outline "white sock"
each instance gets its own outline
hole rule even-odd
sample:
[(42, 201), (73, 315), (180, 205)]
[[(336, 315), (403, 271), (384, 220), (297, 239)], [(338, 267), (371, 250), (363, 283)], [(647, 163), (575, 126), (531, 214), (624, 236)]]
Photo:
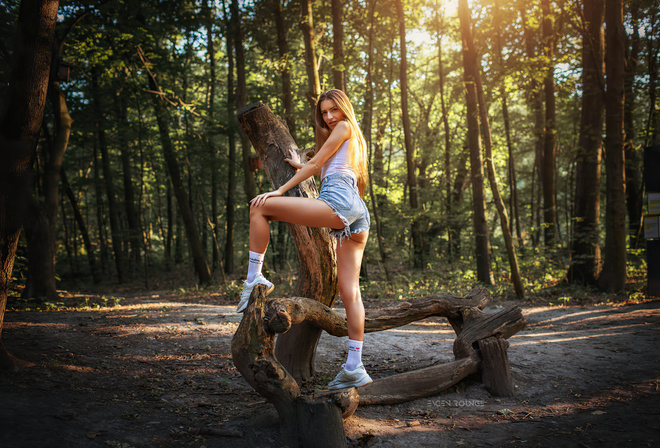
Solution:
[(361, 362), (361, 357), (362, 351), (363, 341), (358, 341), (349, 339), (349, 348), (347, 361), (345, 365), (345, 370), (351, 371), (355, 369)]
[(261, 273), (265, 254), (256, 253), (258, 252), (249, 251), (249, 264), (247, 277), (247, 281), (252, 282), (257, 275)]

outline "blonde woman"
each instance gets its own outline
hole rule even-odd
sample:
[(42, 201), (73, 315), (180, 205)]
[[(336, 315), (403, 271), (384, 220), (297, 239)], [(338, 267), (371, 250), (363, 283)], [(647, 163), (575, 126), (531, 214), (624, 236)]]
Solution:
[[(372, 382), (361, 361), (361, 357), (365, 315), (359, 287), (359, 272), (370, 225), (369, 212), (362, 198), (368, 179), (366, 148), (365, 140), (355, 118), (354, 110), (345, 93), (340, 90), (333, 89), (322, 94), (318, 100), (315, 114), (316, 126), (316, 155), (304, 165), (289, 159), (285, 159), (299, 171), (277, 190), (256, 196), (251, 202), (250, 215), (250, 251), (248, 275), (237, 310), (242, 313), (247, 306), (251, 292), (257, 284), (265, 284), (270, 294), (274, 285), (262, 276), (261, 270), (270, 235), (269, 220), (282, 221), (312, 227), (329, 227), (331, 235), (337, 239), (337, 260), (339, 293), (346, 311), (349, 341), (348, 359), (329, 386), (330, 390), (363, 386)], [(322, 182), (319, 198), (283, 197), (284, 193), (315, 174), (319, 174)]]

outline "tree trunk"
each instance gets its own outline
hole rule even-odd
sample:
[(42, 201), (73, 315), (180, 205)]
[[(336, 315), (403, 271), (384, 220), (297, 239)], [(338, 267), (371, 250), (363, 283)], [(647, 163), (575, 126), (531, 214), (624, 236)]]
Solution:
[(126, 264), (124, 259), (123, 244), (123, 239), (121, 233), (119, 213), (115, 200), (115, 196), (105, 131), (104, 126), (104, 117), (103, 108), (101, 104), (101, 93), (98, 84), (98, 69), (96, 66), (92, 68), (92, 79), (91, 83), (92, 87), (93, 103), (96, 121), (97, 136), (100, 149), (104, 183), (108, 200), (108, 206), (110, 218), (111, 238), (114, 254), (115, 264), (118, 276), (118, 281), (121, 283), (126, 280)]
[[(236, 198), (236, 161), (235, 120), (229, 118), (227, 125), (228, 149), (227, 184), (226, 212), (226, 227), (224, 261), (224, 266), (226, 274), (232, 274), (235, 266), (234, 251), (235, 204)], [(227, 77), (227, 117), (234, 117), (235, 113), (234, 88), (234, 62), (233, 39), (229, 37), (226, 38), (226, 53), (228, 62)], [(227, 31), (227, 36), (231, 36), (231, 21), (225, 10), (225, 19)]]
[[(25, 233), (28, 244), (28, 276), (22, 298), (45, 298), (49, 300), (55, 300), (58, 296), (56, 288), (56, 242), (59, 199), (59, 179), (64, 155), (67, 148), (73, 121), (69, 114), (64, 93), (60, 89), (58, 81), (53, 80), (50, 84), (49, 91), (50, 101), (54, 115), (56, 132), (53, 141), (45, 147), (46, 161), (43, 174), (43, 187), (44, 199), (42, 203), (36, 196), (32, 199), (29, 213), (30, 218), (24, 225)], [(58, 60), (59, 53), (55, 49), (52, 60)]]
[(127, 111), (126, 92), (119, 91), (114, 97), (117, 116), (120, 122), (120, 131), (118, 136), (120, 153), (122, 165), (122, 176), (124, 191), (124, 199), (126, 211), (126, 216), (128, 224), (128, 232), (127, 239), (131, 249), (130, 260), (134, 267), (141, 262), (142, 240), (142, 230), (140, 224), (139, 215), (136, 204), (131, 165), (131, 158), (129, 140), (127, 137), (129, 130), (129, 125), (127, 117)]
[(642, 151), (641, 146), (635, 144), (636, 134), (634, 120), (635, 102), (634, 83), (637, 69), (640, 46), (639, 25), (639, 2), (630, 2), (631, 19), (633, 30), (630, 40), (631, 45), (626, 60), (624, 104), (625, 157), (626, 199), (629, 223), (630, 246), (637, 249), (640, 234), (643, 205), (642, 180)]
[(333, 38), (333, 72), (334, 88), (347, 92), (346, 91), (345, 62), (344, 61), (344, 42), (343, 31), (342, 8), (343, 10), (342, 0), (332, 0), (331, 3), (332, 18)]
[(396, 0), (400, 46), (400, 71), (402, 120), (404, 131), (404, 139), (406, 156), (407, 176), (407, 183), (409, 190), (409, 201), (410, 207), (414, 209), (418, 208), (417, 193), (417, 185), (415, 173), (415, 158), (410, 120), (408, 106), (408, 90), (407, 67), (406, 38), (405, 18), (403, 8), (402, 0)]
[(625, 290), (626, 274), (626, 225), (624, 155), (623, 123), (625, 63), (625, 56), (622, 0), (606, 0), (606, 67), (607, 85), (605, 101), (606, 105), (606, 135), (605, 139), (606, 157), (606, 189), (607, 193), (606, 212), (606, 237), (603, 270), (599, 279), (600, 288), (617, 293)]
[[(524, 298), (524, 291), (516, 253), (513, 241), (509, 219), (504, 201), (500, 193), (493, 163), (492, 140), (488, 118), (488, 113), (481, 80), (481, 69), (479, 63), (472, 33), (468, 24), (462, 33), (463, 42), (467, 47), (467, 56), (470, 61), (470, 74), (476, 83), (479, 114), (482, 134), (485, 146), (487, 171), (492, 195), (500, 218), (501, 228), (505, 242), (508, 257), (511, 271), (511, 279), (518, 299)], [(471, 14), (466, 2), (462, 9), (461, 20), (465, 20), (469, 24), (471, 20)]]
[(494, 280), (490, 264), (490, 248), (484, 189), (483, 162), (481, 151), (481, 143), (479, 127), (479, 117), (476, 78), (476, 60), (467, 44), (471, 34), (470, 14), (466, 0), (460, 0), (458, 6), (463, 47), (464, 78), (466, 95), (468, 134), (468, 145), (470, 153), (471, 177), (473, 192), (473, 223), (476, 242), (475, 246), (477, 269), (477, 280), (485, 284), (493, 284)]
[[(174, 151), (174, 147), (170, 137), (169, 125), (170, 121), (169, 114), (158, 95), (152, 94), (155, 113), (160, 135), (163, 154), (170, 176), (180, 214), (184, 224), (195, 271), (198, 277), (200, 284), (205, 285), (211, 282), (211, 274), (199, 236), (198, 226), (182, 181), (179, 166)], [(159, 89), (151, 72), (148, 72), (150, 90), (157, 92)]]
[(581, 123), (577, 152), (574, 221), (574, 227), (571, 245), (572, 253), (572, 261), (567, 274), (568, 283), (595, 284), (600, 268), (600, 181), (602, 137), (604, 114), (603, 89), (603, 24), (604, 0), (584, 0), (584, 21), (582, 59), (583, 59)]
[[(372, 205), (372, 210), (376, 227), (376, 234), (381, 262), (388, 283), (392, 286), (392, 280), (389, 268), (385, 265), (386, 257), (386, 253), (384, 245), (384, 238), (382, 234), (382, 226), (379, 211), (379, 205), (374, 191), (373, 180), (373, 173), (376, 165), (373, 160), (373, 151), (372, 132), (374, 95), (373, 88), (373, 69), (374, 65), (373, 56), (374, 39), (375, 31), (375, 10), (378, 0), (371, 0), (368, 5), (369, 11), (368, 57), (365, 99), (365, 110), (363, 122), (363, 132), (367, 143), (369, 155), (371, 160), (370, 166), (371, 170), (369, 177), (369, 192)], [(382, 173), (382, 151), (380, 164)]]
[[(289, 226), (297, 252), (300, 270), (295, 295), (313, 298), (328, 306), (332, 306), (338, 294), (335, 249), (334, 242), (325, 228), (312, 228), (290, 224)], [(250, 139), (258, 154), (274, 189), (282, 185), (295, 174), (294, 169), (283, 159), (288, 157), (299, 158), (297, 146), (283, 124), (270, 110), (267, 106), (259, 103), (249, 106), (238, 113), (239, 122)], [(309, 324), (301, 324), (278, 338), (276, 353), (277, 358), (296, 379), (308, 379), (313, 375), (316, 346), (321, 333), (319, 329)], [(316, 185), (311, 178), (289, 191), (286, 195), (292, 196), (317, 197)]]
[(104, 212), (102, 188), (102, 183), (100, 178), (98, 157), (97, 152), (96, 141), (94, 141), (93, 148), (93, 163), (94, 183), (96, 206), (96, 216), (98, 231), (98, 238), (100, 250), (100, 259), (102, 272), (107, 273), (109, 269), (109, 257), (107, 245), (107, 238), (106, 221)]
[(447, 109), (446, 108), (444, 87), (445, 79), (442, 48), (442, 38), (444, 30), (444, 24), (438, 23), (438, 30), (437, 42), (438, 50), (438, 56), (439, 88), (445, 147), (444, 155), (445, 175), (445, 209), (448, 222), (447, 227), (447, 232), (448, 242), (447, 247), (448, 257), (452, 258), (453, 239), (455, 235), (452, 226), (451, 219), (452, 213), (451, 156), (451, 143), (450, 132)]
[(101, 276), (89, 235), (88, 229), (81, 212), (75, 195), (69, 183), (64, 169), (62, 169), (60, 175), (64, 192), (68, 199), (71, 205), (76, 223), (81, 233), (90, 268), (90, 270), (94, 284), (98, 284), (101, 280)]
[(321, 87), (317, 64), (317, 59), (314, 38), (314, 28), (313, 19), (312, 0), (301, 0), (301, 20), (300, 24), (303, 35), (305, 50), (305, 64), (308, 81), (308, 88), (307, 97), (312, 110), (316, 107), (316, 103), (321, 91)]
[(293, 98), (291, 80), (291, 74), (289, 68), (289, 60), (290, 56), (289, 52), (283, 11), (282, 0), (272, 0), (275, 19), (278, 49), (280, 58), (282, 82), (282, 90), (284, 110), (283, 113), (286, 123), (293, 138), (296, 139), (295, 119)]
[(28, 204), (31, 181), (32, 164), (35, 154), (37, 139), (42, 122), (47, 93), (52, 53), (52, 43), (57, 17), (58, 1), (23, 0), (20, 6), (15, 38), (12, 64), (7, 92), (3, 102), (5, 107), (0, 118), (0, 211), (0, 297), (0, 371), (13, 369), (22, 363), (7, 352), (2, 341), (2, 331), (8, 291), (12, 276), (13, 265), (26, 205)]
[(543, 155), (541, 159), (541, 167), (542, 171), (541, 182), (543, 194), (543, 212), (544, 240), (546, 247), (553, 247), (556, 243), (558, 234), (556, 214), (555, 177), (556, 114), (555, 99), (554, 74), (554, 46), (553, 13), (549, 0), (542, 0), (541, 4), (543, 19), (543, 32), (544, 54), (546, 61), (546, 71), (544, 79), (545, 111), (545, 129), (543, 151)]
[(524, 2), (521, 2), (520, 12), (522, 21), (525, 44), (525, 50), (530, 67), (531, 65), (528, 88), (528, 94), (534, 120), (534, 149), (535, 159), (532, 177), (531, 200), (531, 221), (530, 226), (536, 229), (531, 233), (533, 246), (538, 246), (540, 238), (541, 223), (540, 222), (540, 193), (541, 189), (538, 186), (541, 180), (542, 175), (541, 164), (544, 144), (545, 124), (541, 83), (536, 74), (541, 72), (536, 53), (536, 42), (539, 40), (532, 26), (532, 20), (528, 18)]
[[(245, 67), (245, 59), (243, 43), (243, 36), (239, 9), (238, 0), (232, 0), (231, 9), (234, 42), (236, 58), (236, 75), (237, 79), (236, 102), (237, 111), (246, 106), (247, 102), (246, 72)], [(253, 173), (250, 166), (250, 158), (251, 148), (247, 136), (242, 132), (240, 132), (245, 193), (248, 201), (257, 196), (257, 188)]]
[(208, 128), (207, 145), (211, 159), (211, 222), (214, 239), (217, 243), (212, 245), (212, 267), (214, 271), (222, 266), (218, 242), (220, 238), (219, 232), (218, 191), (220, 172), (220, 164), (218, 160), (218, 151), (216, 145), (217, 131), (218, 127), (215, 121), (216, 72), (216, 62), (214, 36), (213, 30), (214, 16), (213, 0), (207, 0), (206, 7), (206, 11), (207, 51), (209, 59), (209, 75), (208, 116)]

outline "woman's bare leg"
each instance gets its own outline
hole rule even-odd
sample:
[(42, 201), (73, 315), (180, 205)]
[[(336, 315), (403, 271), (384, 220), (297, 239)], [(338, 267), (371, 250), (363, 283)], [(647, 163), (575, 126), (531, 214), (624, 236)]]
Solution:
[(269, 197), (262, 206), (250, 206), (250, 242), (249, 247), (251, 251), (264, 254), (268, 246), (270, 235), (269, 221), (280, 221), (312, 227), (327, 227), (338, 229), (345, 227), (341, 220), (325, 202), (312, 198), (290, 197)]
[(362, 259), (368, 236), (368, 232), (360, 232), (352, 235), (350, 239), (344, 241), (337, 246), (338, 285), (341, 299), (344, 305), (346, 311), (349, 340), (362, 341), (364, 334), (364, 326), (365, 314), (360, 292), (359, 283), (359, 276)]

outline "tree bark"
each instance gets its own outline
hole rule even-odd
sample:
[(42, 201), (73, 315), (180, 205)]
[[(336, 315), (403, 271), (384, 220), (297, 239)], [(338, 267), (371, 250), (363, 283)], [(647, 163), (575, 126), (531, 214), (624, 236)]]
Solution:
[(319, 75), (317, 67), (317, 59), (314, 38), (314, 29), (312, 4), (312, 0), (301, 0), (301, 20), (300, 24), (303, 35), (305, 50), (305, 64), (308, 81), (308, 88), (307, 97), (312, 110), (316, 107), (316, 103), (321, 91), (321, 87)]
[(534, 119), (534, 149), (535, 159), (532, 177), (531, 200), (531, 218), (530, 227), (536, 228), (531, 233), (533, 246), (538, 246), (540, 238), (541, 222), (540, 218), (541, 210), (541, 203), (540, 194), (541, 190), (538, 186), (541, 180), (542, 174), (541, 165), (544, 145), (545, 123), (543, 104), (543, 94), (541, 88), (542, 86), (537, 74), (541, 72), (541, 68), (536, 53), (536, 46), (538, 30), (533, 29), (532, 24), (533, 19), (528, 19), (525, 3), (521, 2), (520, 12), (522, 21), (525, 45), (525, 52), (530, 66), (529, 75), (528, 93), (530, 105)]
[(604, 0), (584, 0), (584, 20), (582, 57), (583, 61), (582, 86), (583, 93), (582, 99), (580, 131), (576, 164), (575, 208), (573, 213), (574, 227), (571, 244), (572, 260), (567, 275), (568, 283), (595, 284), (600, 270), (600, 180), (602, 137), (604, 114), (603, 87), (603, 22)]
[(218, 158), (217, 141), (218, 127), (215, 121), (215, 101), (217, 80), (216, 79), (216, 62), (214, 34), (213, 26), (214, 22), (214, 1), (207, 0), (206, 7), (206, 12), (207, 50), (209, 61), (208, 128), (207, 144), (211, 161), (211, 223), (215, 244), (212, 245), (212, 267), (214, 271), (219, 268), (223, 269), (218, 242), (220, 238), (219, 226), (218, 197), (220, 171), (220, 164)]
[[(236, 56), (236, 78), (237, 82), (236, 97), (236, 105), (238, 111), (247, 105), (246, 69), (245, 68), (245, 59), (243, 43), (243, 36), (238, 0), (232, 0), (231, 5), (231, 9), (234, 44), (234, 48)], [(245, 193), (248, 201), (257, 196), (257, 188), (253, 172), (250, 166), (250, 159), (251, 147), (248, 138), (243, 132), (239, 132), (241, 141)]]
[(341, 90), (346, 92), (346, 79), (345, 74), (344, 51), (343, 23), (342, 14), (343, 5), (342, 4), (342, 0), (332, 0), (331, 3), (332, 18), (333, 38), (333, 72), (334, 88)]
[(396, 0), (396, 4), (400, 45), (400, 70), (402, 121), (404, 132), (404, 139), (406, 155), (407, 177), (407, 181), (410, 208), (418, 209), (417, 192), (417, 185), (415, 173), (415, 158), (410, 120), (408, 106), (408, 88), (407, 67), (406, 36), (405, 19), (402, 0)]
[(290, 56), (289, 52), (283, 11), (282, 0), (272, 0), (275, 19), (278, 49), (280, 58), (282, 82), (282, 90), (284, 109), (283, 114), (290, 133), (295, 141), (296, 137), (296, 129), (291, 79), (291, 74), (289, 68), (289, 60)]
[[(225, 272), (229, 274), (233, 273), (235, 265), (234, 250), (235, 211), (236, 195), (236, 162), (235, 121), (229, 118), (227, 125), (228, 149), (227, 183), (226, 212), (226, 231), (225, 240), (224, 263)], [(227, 73), (227, 116), (232, 118), (235, 114), (234, 87), (234, 62), (233, 39), (230, 37), (226, 37), (226, 53), (228, 62)], [(225, 10), (226, 36), (232, 36), (231, 30), (232, 24), (230, 19)]]
[(136, 207), (136, 203), (131, 166), (131, 158), (129, 140), (127, 137), (129, 130), (129, 125), (127, 117), (127, 109), (126, 92), (119, 91), (114, 97), (117, 116), (120, 122), (120, 131), (118, 136), (120, 153), (122, 165), (122, 177), (124, 193), (124, 203), (126, 211), (126, 216), (128, 224), (128, 232), (127, 239), (131, 249), (130, 258), (131, 263), (135, 266), (141, 262), (142, 240), (142, 231), (139, 217), (139, 213)]
[[(295, 295), (314, 298), (325, 305), (332, 306), (338, 294), (336, 264), (335, 244), (325, 228), (312, 228), (290, 224), (289, 227), (297, 252), (300, 269)], [(249, 106), (238, 112), (238, 120), (255, 148), (269, 177), (273, 190), (282, 185), (295, 174), (294, 169), (283, 159), (288, 157), (299, 158), (298, 148), (283, 123), (273, 114), (267, 106), (260, 103)], [(285, 335), (279, 337), (276, 352), (277, 358), (296, 379), (308, 379), (314, 374), (314, 358), (320, 330), (308, 324), (304, 324), (296, 327)], [(309, 179), (285, 194), (292, 196), (317, 197), (318, 193), (313, 179)]]
[(603, 269), (599, 281), (600, 287), (606, 291), (619, 292), (625, 290), (626, 274), (626, 225), (624, 151), (623, 125), (625, 62), (625, 57), (622, 0), (606, 0), (606, 54), (605, 52), (607, 81), (606, 98), (606, 135), (605, 139), (606, 157), (606, 189), (607, 193), (606, 212), (606, 237)]
[(637, 70), (640, 47), (639, 24), (639, 2), (630, 2), (632, 27), (633, 31), (630, 37), (630, 47), (626, 46), (627, 53), (624, 89), (624, 115), (626, 200), (629, 222), (630, 247), (637, 248), (640, 235), (643, 205), (642, 180), (643, 153), (641, 146), (635, 143), (637, 134), (634, 121), (634, 112), (636, 106), (634, 84)]
[(92, 87), (93, 103), (96, 121), (97, 137), (101, 154), (101, 159), (104, 183), (108, 200), (108, 210), (110, 219), (111, 235), (115, 264), (119, 283), (123, 283), (126, 279), (126, 266), (123, 249), (123, 239), (121, 233), (119, 215), (119, 211), (116, 203), (108, 150), (104, 125), (105, 117), (101, 103), (101, 94), (98, 82), (98, 69), (95, 65), (92, 69), (92, 79), (91, 83)]
[(60, 175), (64, 192), (68, 199), (71, 205), (76, 223), (81, 233), (90, 268), (90, 270), (94, 284), (98, 284), (101, 280), (101, 275), (89, 234), (87, 226), (81, 212), (75, 195), (69, 183), (64, 169), (62, 169)]
[(24, 363), (18, 360), (7, 352), (2, 341), (2, 332), (8, 293), (16, 250), (24, 217), (25, 207), (28, 203), (32, 171), (32, 162), (35, 155), (37, 139), (42, 122), (47, 93), (52, 53), (52, 45), (58, 10), (58, 1), (23, 0), (20, 5), (9, 84), (4, 102), (5, 107), (0, 118), (0, 371), (11, 370)]
[(438, 33), (437, 37), (438, 55), (438, 60), (439, 88), (445, 148), (444, 149), (445, 181), (445, 208), (448, 221), (447, 228), (447, 235), (448, 239), (447, 252), (450, 259), (453, 257), (452, 250), (454, 243), (453, 239), (455, 235), (451, 220), (452, 214), (452, 203), (451, 164), (451, 140), (448, 116), (445, 100), (445, 78), (442, 47), (442, 38), (444, 30), (444, 23), (438, 23)]
[(541, 161), (541, 168), (542, 172), (541, 181), (543, 196), (543, 212), (544, 242), (546, 247), (553, 247), (557, 241), (558, 234), (556, 214), (555, 180), (556, 128), (556, 116), (554, 74), (554, 44), (553, 15), (550, 0), (542, 0), (541, 4), (543, 19), (543, 33), (544, 55), (546, 60), (545, 75), (543, 79), (545, 100), (545, 129), (543, 151)]
[[(211, 274), (199, 236), (197, 221), (190, 207), (190, 203), (183, 184), (177, 160), (174, 151), (174, 147), (170, 137), (169, 123), (170, 121), (169, 114), (158, 95), (153, 94), (153, 104), (160, 135), (163, 154), (169, 173), (181, 217), (183, 221), (193, 261), (194, 268), (199, 280), (200, 284), (204, 285), (211, 282)], [(152, 73), (148, 71), (150, 90), (155, 92), (160, 91), (158, 87)]]
[[(463, 43), (467, 45), (468, 57), (470, 61), (470, 75), (476, 84), (478, 108), (482, 135), (485, 146), (487, 171), (492, 195), (500, 218), (501, 228), (505, 242), (508, 257), (511, 271), (511, 278), (517, 297), (521, 299), (524, 298), (524, 290), (513, 240), (506, 207), (500, 193), (493, 163), (492, 141), (486, 103), (481, 80), (481, 69), (479, 63), (472, 33), (469, 26), (462, 33)], [(462, 9), (461, 20), (465, 19), (469, 25), (471, 21), (471, 14), (466, 2), (464, 7), (466, 11)]]
[(476, 78), (476, 60), (468, 45), (471, 34), (470, 14), (466, 0), (460, 0), (458, 7), (463, 48), (464, 77), (466, 96), (468, 132), (468, 145), (470, 153), (471, 177), (473, 192), (473, 223), (475, 235), (475, 251), (477, 267), (477, 280), (485, 284), (493, 284), (494, 280), (490, 264), (490, 248), (484, 189), (483, 160), (481, 150), (481, 143), (479, 127), (479, 117)]

